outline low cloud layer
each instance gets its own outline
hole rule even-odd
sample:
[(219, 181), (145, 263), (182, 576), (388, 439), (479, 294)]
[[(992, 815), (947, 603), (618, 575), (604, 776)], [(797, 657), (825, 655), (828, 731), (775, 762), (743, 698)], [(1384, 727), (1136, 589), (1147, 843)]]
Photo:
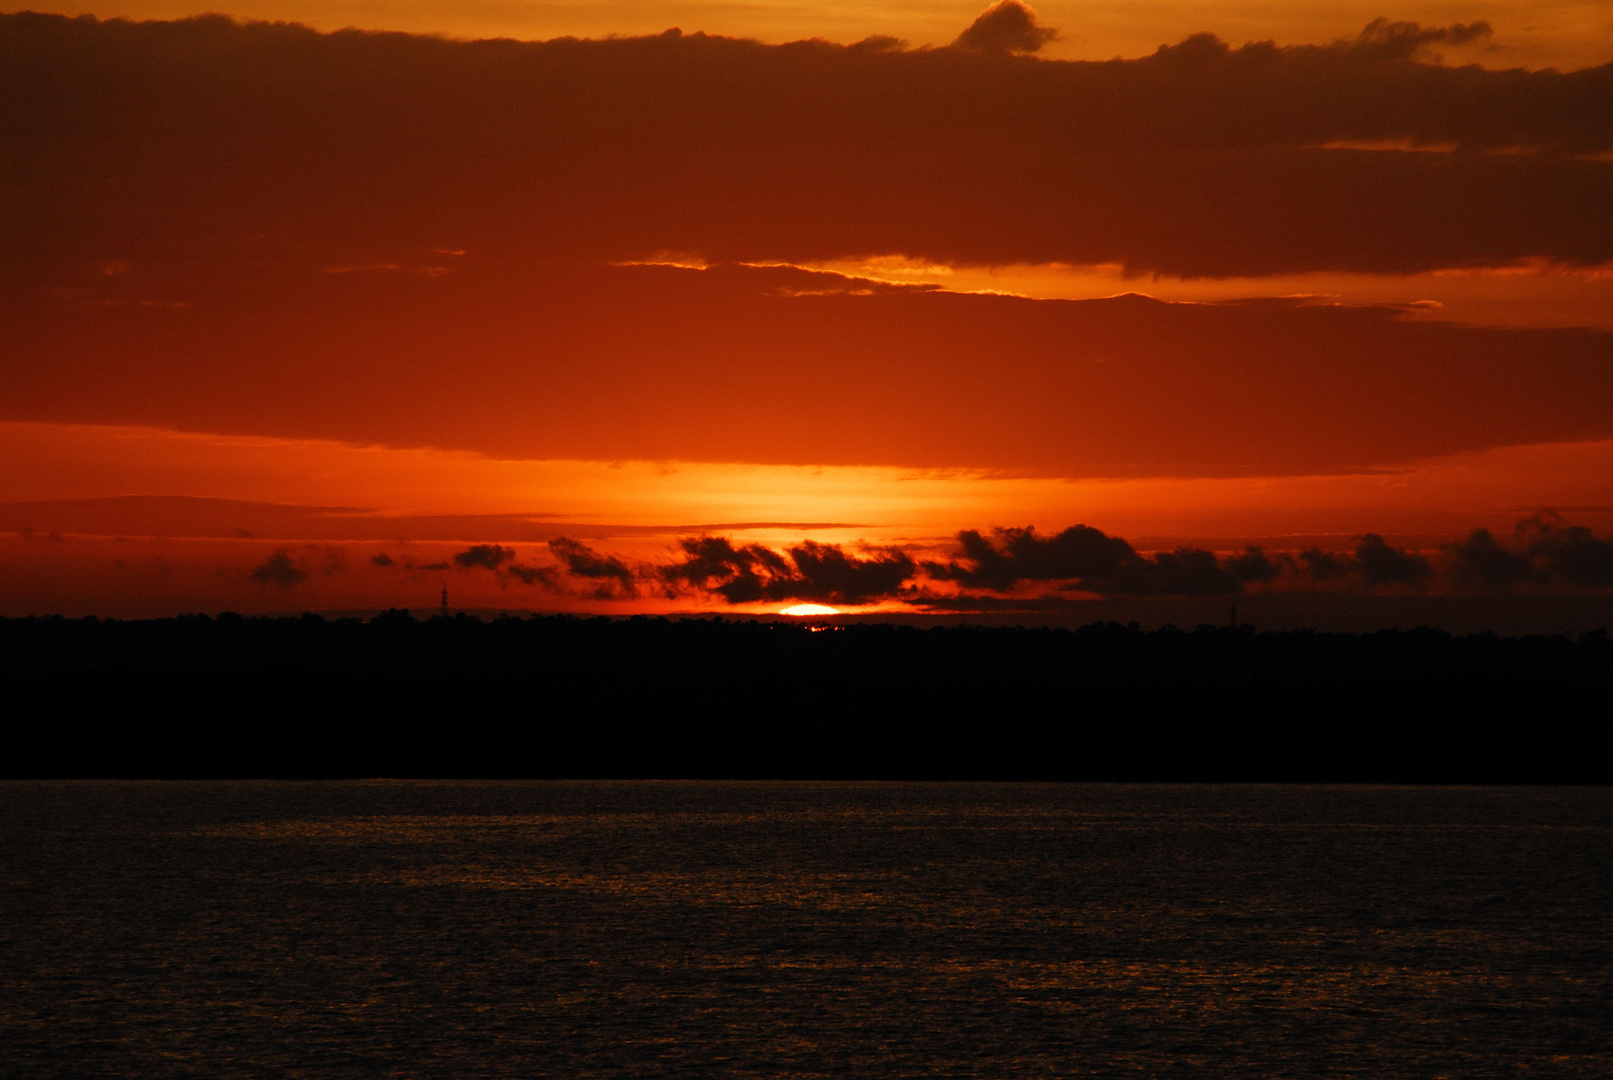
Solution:
[(1613, 541), (1601, 539), (1586, 528), (1543, 515), (1520, 521), (1510, 542), (1500, 543), (1488, 530), (1476, 529), (1464, 540), (1429, 552), (1397, 548), (1378, 534), (1367, 533), (1349, 550), (1302, 549), (1296, 552), (1268, 552), (1252, 546), (1239, 553), (1220, 555), (1194, 547), (1140, 555), (1124, 540), (1081, 525), (1045, 538), (1030, 529), (999, 529), (990, 539), (970, 530), (959, 534), (960, 557), (947, 562), (923, 564), (932, 580), (956, 582), (964, 590), (984, 589), (999, 593), (1041, 583), (1059, 583), (1061, 591), (1076, 590), (1107, 596), (1182, 596), (1229, 595), (1265, 588), (1365, 591), (1499, 592), (1521, 587), (1579, 590), (1613, 587)]
[(1464, 541), (1444, 548), (1452, 577), (1457, 583), (1502, 592), (1528, 583), (1547, 585), (1557, 582), (1583, 588), (1604, 588), (1613, 586), (1613, 541), (1600, 539), (1584, 526), (1571, 525), (1539, 515), (1520, 522), (1510, 545), (1499, 542), (1487, 529), (1475, 529)]
[(1014, 590), (1026, 584), (1058, 582), (1066, 589), (1108, 596), (1197, 596), (1236, 595), (1250, 586), (1320, 587), (1333, 585), (1369, 588), (1416, 585), (1435, 574), (1425, 556), (1394, 548), (1377, 534), (1366, 534), (1351, 553), (1309, 549), (1294, 555), (1249, 547), (1239, 554), (1220, 556), (1202, 549), (1185, 547), (1146, 555), (1137, 553), (1127, 541), (1086, 526), (1075, 526), (1053, 536), (1040, 536), (1031, 528), (998, 530), (990, 540), (974, 530), (958, 534), (962, 557), (952, 562), (924, 564), (933, 580), (957, 582), (964, 589)]
[[(852, 547), (806, 540), (780, 550), (713, 534), (681, 538), (674, 557), (636, 563), (564, 536), (548, 543), (551, 564), (525, 562), (516, 549), (495, 544), (473, 545), (441, 563), (422, 565), (381, 552), (370, 557), (375, 569), (490, 574), (505, 588), (533, 588), (572, 599), (615, 601), (658, 599), (740, 605), (811, 602), (854, 607), (892, 601), (919, 610), (958, 611), (1053, 610), (1086, 597), (1228, 597), (1269, 590), (1363, 593), (1497, 593), (1511, 591), (1591, 592), (1613, 588), (1613, 541), (1548, 513), (1521, 520), (1509, 539), (1479, 528), (1461, 541), (1420, 551), (1397, 546), (1379, 534), (1367, 533), (1347, 547), (1269, 551), (1253, 546), (1227, 553), (1191, 547), (1140, 553), (1126, 540), (1081, 524), (1047, 535), (1031, 527), (959, 531), (950, 550), (939, 552), (894, 546)], [(260, 583), (292, 588), (308, 576), (309, 562), (279, 548), (251, 574)]]
[(1146, 557), (1135, 552), (1127, 541), (1080, 524), (1050, 537), (1039, 536), (1032, 528), (999, 530), (991, 540), (972, 530), (958, 534), (963, 559), (946, 563), (926, 563), (926, 568), (934, 579), (955, 581), (965, 589), (980, 588), (1003, 591), (1031, 582), (1064, 582), (1083, 591), (1112, 595), (1219, 595), (1239, 592), (1241, 583), (1209, 552), (1187, 547)]
[(906, 553), (890, 547), (862, 557), (845, 552), (840, 546), (805, 541), (780, 554), (758, 544), (736, 546), (726, 537), (704, 537), (682, 540), (683, 558), (656, 571), (671, 597), (691, 589), (713, 594), (732, 604), (782, 600), (799, 600), (827, 603), (864, 604), (899, 596), (918, 568)]
[[(1043, 60), (1033, 48), (1049, 31), (1023, 4), (1003, 0), (944, 48), (904, 49), (890, 42), (766, 44), (692, 34), (598, 41), (469, 42), (202, 18), (141, 24), (29, 14), (0, 16), (0, 231), (9, 257), (0, 260), (0, 409), (7, 417), (472, 450), (501, 457), (1024, 469), (1065, 476), (1285, 475), (1354, 471), (1497, 446), (1613, 436), (1613, 335), (1568, 329), (1515, 331), (1408, 320), (1405, 310), (1298, 303), (1165, 305), (1134, 297), (1071, 303), (893, 288), (780, 266), (893, 254), (940, 264), (1117, 264), (1137, 273), (1204, 276), (1604, 265), (1613, 259), (1613, 65), (1578, 72), (1505, 72), (1431, 64), (1429, 50), (1482, 37), (1484, 26), (1377, 22), (1334, 44), (1285, 47), (1195, 35), (1140, 59), (1096, 63)], [(671, 252), (702, 271), (644, 265)]]
[[(1592, 265), (1613, 258), (1613, 206), (1606, 197), (1613, 135), (1613, 66), (1569, 73), (1446, 68), (1427, 62), (1434, 50), (1484, 35), (1482, 22), (1436, 27), (1377, 19), (1355, 37), (1324, 45), (1229, 44), (1204, 32), (1135, 60), (1058, 62), (1032, 56), (1053, 31), (1013, 0), (984, 12), (949, 48), (907, 50), (887, 39), (842, 46), (816, 40), (774, 46), (691, 33), (598, 41), (472, 42), (204, 18), (142, 24), (27, 14), (0, 16), (0, 97), (8, 103), (0, 156), (8, 165), (0, 218), (9, 241), (29, 256), (5, 267), (30, 287), (65, 287), (71, 267), (132, 267), (119, 280), (135, 280), (150, 265), (202, 259), (207, 273), (326, 268), (343, 276), (453, 273), (460, 251), (552, 258), (635, 258), (654, 251), (696, 252), (709, 260), (816, 260), (895, 252), (948, 263), (1120, 263), (1136, 271), (1218, 276), (1318, 270), (1404, 271), (1505, 263), (1529, 257)], [(1325, 148), (1372, 146), (1442, 147), (1442, 154)], [(236, 246), (247, 236), (274, 237), (248, 251)]]

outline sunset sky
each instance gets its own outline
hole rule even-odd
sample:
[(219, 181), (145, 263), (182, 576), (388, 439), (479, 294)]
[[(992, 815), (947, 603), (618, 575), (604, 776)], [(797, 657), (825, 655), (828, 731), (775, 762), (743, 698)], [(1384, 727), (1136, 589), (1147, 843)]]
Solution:
[(1180, 3), (1163, 0), (878, 4), (245, 0), (221, 16), (182, 2), (138, 1), (0, 16), (0, 614), (164, 615), (183, 611), (434, 610), (445, 586), (456, 609), (771, 613), (808, 600), (849, 611), (1037, 612), (1100, 597), (1468, 593), (1611, 594), (1613, 562), (1613, 11), (1604, 2)]

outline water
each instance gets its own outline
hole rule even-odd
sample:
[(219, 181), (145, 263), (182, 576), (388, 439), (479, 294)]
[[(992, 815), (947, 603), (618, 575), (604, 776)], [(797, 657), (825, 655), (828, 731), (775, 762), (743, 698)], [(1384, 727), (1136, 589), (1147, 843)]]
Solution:
[(1028, 1076), (1436, 1077), (1613, 1075), (1613, 798), (1605, 789), (1533, 789), (380, 782), (324, 784), (0, 784), (0, 1069), (6, 1077), (115, 1075), (150, 1077)]

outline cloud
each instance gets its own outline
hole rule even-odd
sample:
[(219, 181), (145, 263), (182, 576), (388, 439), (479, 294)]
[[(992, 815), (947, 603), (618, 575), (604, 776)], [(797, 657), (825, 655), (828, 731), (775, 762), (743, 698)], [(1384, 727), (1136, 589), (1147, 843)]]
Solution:
[(603, 556), (580, 542), (563, 537), (549, 541), (548, 548), (561, 562), (570, 575), (600, 582), (598, 595), (602, 598), (613, 597), (632, 597), (637, 595), (636, 574), (623, 561), (615, 557)]
[(760, 545), (735, 546), (727, 537), (702, 537), (679, 540), (685, 556), (683, 560), (661, 568), (658, 575), (668, 585), (669, 595), (677, 595), (684, 585), (716, 593), (731, 603), (749, 603), (771, 598), (771, 582), (788, 580), (792, 572), (783, 557)]
[[(1606, 162), (1579, 159), (1613, 150), (1613, 68), (1530, 72), (1441, 67), (1416, 60), (1431, 47), (1475, 40), (1483, 23), (1438, 28), (1377, 20), (1356, 37), (1322, 46), (1230, 45), (1203, 33), (1139, 59), (1092, 63), (1027, 57), (1049, 34), (1023, 5), (1007, 0), (990, 8), (948, 48), (912, 50), (814, 41), (772, 45), (694, 34), (594, 41), (470, 42), (203, 18), (133, 24), (22, 13), (0, 17), (0, 85), (11, 121), (0, 135), (0, 158), (17, 164), (0, 215), (31, 258), (8, 268), (37, 287), (93, 288), (98, 301), (137, 302), (158, 286), (188, 300), (187, 284), (160, 275), (203, 259), (200, 278), (360, 265), (440, 269), (443, 249), (466, 252), (452, 274), (321, 274), (330, 289), (432, 288), (494, 257), (638, 260), (668, 250), (715, 261), (815, 261), (891, 252), (943, 263), (1121, 263), (1135, 272), (1220, 276), (1315, 270), (1404, 271), (1508, 263), (1533, 256), (1591, 266), (1613, 258)], [(1533, 146), (1532, 154), (1405, 155), (1320, 149), (1326, 144), (1403, 141), (1478, 151)], [(110, 251), (137, 269), (113, 278), (99, 271)], [(233, 238), (275, 236), (245, 256)], [(82, 183), (89, 174), (120, 177), (115, 186)]]
[(884, 548), (872, 557), (860, 559), (846, 554), (839, 545), (826, 545), (808, 540), (788, 550), (797, 575), (790, 586), (790, 598), (831, 603), (862, 604), (895, 595), (916, 570), (916, 565), (907, 554), (896, 548)]
[(1003, 54), (1036, 52), (1047, 42), (1057, 37), (1056, 30), (1039, 25), (1037, 12), (1017, 0), (999, 0), (984, 11), (953, 43), (953, 47), (974, 52)]
[(277, 585), (286, 589), (292, 588), (308, 578), (310, 574), (293, 560), (288, 549), (281, 548), (271, 554), (251, 572), (251, 579), (260, 583)]
[[(560, 568), (526, 565), (517, 561), (518, 555), (515, 549), (496, 544), (477, 544), (452, 556), (452, 565), (461, 569), (485, 569), (493, 572), (504, 586), (513, 581), (529, 586), (536, 586), (559, 591)], [(444, 562), (417, 567), (421, 570), (435, 570), (448, 569), (451, 564)], [(555, 544), (561, 544), (563, 549), (572, 542), (562, 539), (550, 543), (551, 550), (555, 550)], [(576, 545), (582, 552), (588, 550)], [(580, 572), (574, 568), (571, 573)]]
[(1423, 27), (1414, 22), (1389, 20), (1380, 16), (1367, 25), (1356, 38), (1341, 43), (1354, 55), (1379, 63), (1409, 60), (1430, 46), (1438, 44), (1461, 45), (1491, 37), (1492, 29), (1488, 22), (1481, 20), (1468, 24), (1456, 24), (1446, 27)]
[(1411, 587), (1443, 591), (1448, 589), (1504, 592), (1520, 586), (1561, 589), (1593, 589), (1613, 586), (1613, 541), (1600, 539), (1586, 527), (1566, 524), (1554, 514), (1542, 514), (1519, 521), (1509, 542), (1502, 542), (1486, 528), (1473, 529), (1464, 539), (1441, 546), (1433, 556), (1394, 548), (1377, 534), (1365, 534), (1352, 554), (1306, 549), (1293, 560), (1279, 554), (1275, 561), (1280, 573), (1275, 583), (1285, 587), (1306, 587), (1313, 584), (1350, 588)]
[(1151, 564), (1145, 577), (1148, 592), (1161, 595), (1196, 596), (1229, 595), (1242, 592), (1242, 581), (1221, 565), (1214, 553), (1202, 549), (1180, 548), (1173, 551), (1156, 553), (1147, 562)]
[[(1045, 535), (1032, 526), (958, 532), (951, 557), (920, 560), (912, 550), (896, 546), (857, 548), (805, 540), (779, 550), (722, 536), (683, 537), (674, 560), (635, 566), (623, 558), (564, 536), (548, 543), (558, 565), (538, 566), (521, 563), (514, 549), (495, 544), (474, 545), (447, 562), (406, 569), (490, 569), (500, 580), (609, 602), (637, 598), (650, 582), (669, 600), (708, 594), (734, 606), (799, 600), (853, 606), (893, 600), (921, 609), (940, 611), (1055, 611), (1080, 603), (1082, 594), (1116, 597), (1235, 596), (1250, 590), (1393, 592), (1505, 591), (1521, 586), (1569, 591), (1613, 588), (1613, 541), (1544, 512), (1521, 521), (1506, 543), (1482, 528), (1431, 553), (1397, 547), (1379, 533), (1364, 533), (1350, 550), (1267, 551), (1255, 546), (1223, 554), (1192, 546), (1142, 553), (1125, 539), (1083, 524)], [(251, 574), (259, 582), (291, 588), (316, 572), (331, 574), (343, 567), (341, 547), (308, 547), (316, 567), (280, 548)]]
[(998, 529), (990, 540), (973, 530), (957, 534), (961, 557), (946, 563), (924, 563), (930, 578), (956, 582), (964, 588), (1006, 592), (1034, 582), (1056, 583), (1059, 587), (1110, 596), (1194, 596), (1235, 595), (1251, 585), (1269, 588), (1339, 588), (1364, 590), (1428, 586), (1437, 572), (1426, 555), (1393, 547), (1380, 534), (1365, 534), (1350, 554), (1310, 548), (1293, 555), (1248, 546), (1239, 554), (1223, 556), (1190, 546), (1146, 555), (1136, 552), (1127, 541), (1081, 524), (1051, 536), (1038, 535), (1033, 528)]
[(1521, 584), (1562, 585), (1579, 588), (1603, 588), (1613, 585), (1613, 540), (1603, 540), (1582, 525), (1566, 525), (1557, 514), (1538, 514), (1518, 522), (1511, 546), (1501, 546), (1488, 529), (1474, 529), (1466, 539), (1444, 547), (1448, 575), (1457, 585), (1473, 585), (1500, 593)]
[(1280, 556), (1273, 561), (1281, 577), (1280, 583), (1303, 588), (1318, 585), (1370, 589), (1382, 586), (1402, 587), (1419, 586), (1433, 578), (1436, 572), (1427, 557), (1419, 553), (1393, 547), (1379, 534), (1367, 533), (1358, 542), (1353, 552), (1334, 552), (1312, 547), (1301, 551), (1296, 559)]
[(1084, 525), (1076, 525), (1048, 538), (1036, 535), (1034, 527), (997, 529), (995, 543), (974, 530), (965, 530), (956, 535), (964, 557), (964, 563), (926, 564), (933, 577), (956, 581), (967, 587), (1007, 590), (1025, 581), (1084, 580), (1114, 580), (1126, 574), (1136, 573), (1142, 561), (1127, 541)]
[[(696, 35), (603, 41), (471, 42), (206, 20), (140, 23), (0, 15), (0, 157), (13, 172), (0, 195), (0, 229), (21, 255), (0, 264), (0, 368), (28, 373), (0, 383), (6, 416), (473, 450), (499, 457), (1002, 468), (1076, 477), (1343, 473), (1498, 446), (1613, 436), (1613, 334), (1571, 330), (1506, 330), (1407, 320), (1403, 308), (1155, 303), (1139, 296), (1077, 303), (921, 292), (763, 264), (893, 253), (941, 263), (1117, 263), (1135, 271), (1203, 275), (1492, 266), (1529, 258), (1587, 265), (1613, 260), (1612, 162), (1580, 159), (1613, 149), (1613, 70), (1497, 72), (1421, 64), (1404, 52), (1477, 32), (1383, 24), (1331, 46), (1229, 45), (1205, 34), (1136, 60), (1087, 64), (967, 51), (764, 44)], [(138, 287), (194, 301), (183, 312), (119, 306), (79, 319), (59, 287), (111, 301)], [(453, 250), (454, 274), (324, 274), (325, 265), (438, 265)], [(1447, 155), (1322, 148), (1351, 143), (1455, 146)], [(606, 265), (676, 251), (708, 269)], [(444, 380), (469, 355), (483, 378)], [(134, 268), (112, 277), (97, 270), (111, 258)]]
[[(758, 544), (736, 545), (729, 537), (705, 536), (681, 539), (682, 558), (640, 572), (659, 582), (670, 599), (695, 591), (714, 594), (735, 605), (791, 599), (856, 605), (889, 599), (936, 610), (1053, 610), (1088, 592), (1107, 597), (1230, 596), (1256, 589), (1347, 591), (1440, 591), (1475, 587), (1498, 591), (1526, 581), (1592, 589), (1613, 585), (1613, 541), (1601, 540), (1588, 530), (1541, 516), (1520, 522), (1514, 549), (1503, 548), (1482, 528), (1434, 554), (1396, 547), (1376, 532), (1363, 535), (1351, 551), (1268, 552), (1253, 545), (1227, 556), (1193, 546), (1139, 554), (1128, 541), (1081, 524), (1047, 536), (1030, 527), (958, 532), (956, 556), (946, 560), (918, 560), (902, 548), (884, 547), (865, 557), (850, 555), (843, 547), (806, 541), (780, 552)], [(940, 582), (958, 591), (937, 591)]]
[(1548, 578), (1556, 578), (1578, 587), (1613, 587), (1613, 541), (1599, 539), (1586, 527), (1563, 524), (1555, 515), (1541, 514), (1520, 522), (1517, 531), (1518, 539), (1525, 552)]
[(1517, 584), (1538, 578), (1537, 571), (1530, 558), (1523, 554), (1502, 548), (1487, 529), (1480, 528), (1472, 531), (1465, 540), (1446, 546), (1443, 550), (1448, 560), (1448, 573), (1459, 586), (1473, 584), (1492, 590), (1507, 590)]
[(1506, 591), (1523, 584), (1592, 589), (1613, 586), (1613, 541), (1600, 539), (1586, 527), (1566, 524), (1557, 515), (1542, 513), (1518, 522), (1511, 546), (1504, 546), (1486, 529), (1475, 529), (1462, 541), (1443, 547), (1447, 576), (1458, 586), (1473, 586), (1492, 591)]
[(1241, 583), (1264, 583), (1276, 579), (1282, 572), (1284, 563), (1268, 557), (1260, 547), (1248, 546), (1242, 554), (1222, 559), (1223, 570)]
[(375, 567), (384, 569), (394, 566), (395, 562), (391, 556), (384, 552), (380, 552), (371, 556), (371, 562)]
[(451, 558), (454, 564), (463, 569), (480, 567), (495, 571), (502, 565), (515, 559), (517, 553), (512, 549), (495, 544), (480, 544), (473, 546), (462, 552), (456, 554)]
[(1433, 576), (1433, 571), (1427, 559), (1420, 555), (1393, 548), (1380, 535), (1368, 533), (1358, 545), (1355, 554), (1355, 563), (1368, 585), (1391, 584), (1408, 584)]
[(655, 571), (672, 596), (690, 587), (719, 595), (732, 604), (789, 599), (855, 605), (864, 604), (899, 595), (919, 568), (907, 553), (894, 547), (880, 548), (867, 558), (847, 554), (840, 546), (807, 541), (788, 549), (786, 556), (756, 544), (736, 547), (729, 538), (705, 536), (680, 540), (685, 558)]
[(1322, 583), (1342, 579), (1350, 570), (1350, 560), (1348, 555), (1341, 555), (1314, 547), (1300, 551), (1299, 562), (1308, 577)]
[(924, 564), (933, 578), (955, 581), (965, 587), (1005, 591), (1027, 582), (1059, 582), (1082, 591), (1111, 595), (1226, 595), (1241, 592), (1242, 581), (1220, 563), (1212, 552), (1185, 547), (1147, 557), (1136, 552), (1128, 542), (1086, 525), (1076, 525), (1051, 536), (1038, 536), (1033, 527), (998, 529), (989, 540), (973, 529), (960, 532), (957, 538), (962, 554), (962, 561)]
[(528, 586), (537, 585), (556, 592), (559, 587), (559, 576), (557, 568), (530, 566), (512, 562), (504, 568), (502, 573)]

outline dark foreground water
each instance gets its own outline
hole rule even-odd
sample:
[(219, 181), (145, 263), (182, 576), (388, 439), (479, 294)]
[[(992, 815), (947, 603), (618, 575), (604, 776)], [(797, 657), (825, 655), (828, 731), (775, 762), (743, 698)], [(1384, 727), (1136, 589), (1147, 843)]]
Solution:
[(33, 1076), (1001, 1076), (1429, 1077), (1613, 1076), (1613, 791), (1594, 789), (1515, 789), (626, 783), (19, 783), (0, 786), (0, 1073)]

